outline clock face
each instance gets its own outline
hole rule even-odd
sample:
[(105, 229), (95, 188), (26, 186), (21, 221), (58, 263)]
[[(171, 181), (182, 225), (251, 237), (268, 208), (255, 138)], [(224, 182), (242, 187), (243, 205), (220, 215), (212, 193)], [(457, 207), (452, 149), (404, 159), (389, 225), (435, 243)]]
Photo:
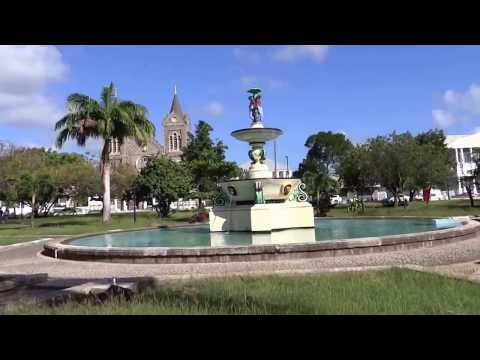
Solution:
[(172, 122), (176, 122), (177, 121), (176, 117), (172, 117), (171, 120)]

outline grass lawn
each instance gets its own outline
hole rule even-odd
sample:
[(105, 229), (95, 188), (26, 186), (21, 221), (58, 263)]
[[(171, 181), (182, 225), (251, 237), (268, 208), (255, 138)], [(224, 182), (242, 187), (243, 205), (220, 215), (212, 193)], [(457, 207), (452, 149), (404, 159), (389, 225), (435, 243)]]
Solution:
[(137, 213), (137, 221), (134, 225), (132, 214), (124, 214), (112, 215), (112, 222), (108, 225), (103, 225), (101, 219), (100, 215), (61, 216), (41, 218), (35, 219), (34, 228), (30, 227), (29, 219), (25, 218), (23, 221), (19, 219), (14, 220), (10, 220), (5, 224), (0, 224), (0, 246), (43, 238), (51, 236), (66, 235), (74, 235), (112, 230), (113, 229), (123, 229), (170, 224), (181, 221), (185, 221), (192, 216), (192, 212), (178, 212), (165, 219), (160, 218), (154, 213)]
[(480, 285), (470, 282), (442, 277), (438, 275), (402, 269), (393, 270), (349, 273), (340, 273), (310, 276), (280, 276), (232, 278), (214, 279), (172, 283), (159, 290), (136, 295), (129, 301), (118, 299), (109, 300), (100, 305), (87, 302), (79, 303), (72, 302), (55, 307), (24, 305), (7, 310), (7, 314), (75, 314), (79, 315), (98, 314), (480, 314)]
[[(364, 214), (360, 213), (356, 216), (414, 216), (437, 217), (462, 216), (475, 215), (480, 214), (480, 207), (471, 208), (469, 200), (451, 200), (449, 201), (436, 201), (430, 202), (428, 206), (424, 203), (415, 201), (411, 203), (405, 208), (403, 206), (395, 207), (383, 207), (382, 204), (376, 203), (369, 203)], [(347, 207), (343, 205), (331, 209), (326, 215), (330, 217), (335, 217), (352, 216), (347, 213)]]

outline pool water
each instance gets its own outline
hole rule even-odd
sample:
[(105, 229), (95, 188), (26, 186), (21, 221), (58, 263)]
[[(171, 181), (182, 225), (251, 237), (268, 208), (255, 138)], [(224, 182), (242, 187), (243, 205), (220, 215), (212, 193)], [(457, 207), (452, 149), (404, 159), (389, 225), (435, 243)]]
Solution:
[(453, 219), (315, 219), (315, 229), (297, 229), (283, 230), (267, 233), (232, 232), (228, 233), (210, 233), (208, 225), (199, 225), (168, 229), (154, 229), (106, 234), (76, 239), (67, 243), (70, 245), (92, 247), (201, 247), (258, 245), (266, 244), (304, 243), (320, 241), (382, 236), (432, 231), (460, 226), (461, 222)]

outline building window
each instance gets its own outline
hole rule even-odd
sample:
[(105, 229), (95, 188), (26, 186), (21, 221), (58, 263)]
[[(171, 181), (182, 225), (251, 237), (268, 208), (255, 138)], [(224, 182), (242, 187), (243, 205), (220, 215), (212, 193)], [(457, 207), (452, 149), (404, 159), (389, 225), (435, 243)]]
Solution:
[(464, 157), (464, 162), (469, 163), (471, 162), (471, 155), (470, 150), (469, 148), (465, 148), (463, 149)]
[(120, 152), (120, 148), (119, 144), (118, 139), (113, 139), (113, 137), (110, 141), (109, 147), (110, 153), (115, 154), (119, 153)]
[(279, 177), (282, 178), (283, 178), (284, 172), (282, 171), (279, 172)]
[(181, 143), (181, 139), (179, 135), (176, 131), (175, 131), (171, 133), (169, 137), (169, 151), (179, 151), (180, 149)]

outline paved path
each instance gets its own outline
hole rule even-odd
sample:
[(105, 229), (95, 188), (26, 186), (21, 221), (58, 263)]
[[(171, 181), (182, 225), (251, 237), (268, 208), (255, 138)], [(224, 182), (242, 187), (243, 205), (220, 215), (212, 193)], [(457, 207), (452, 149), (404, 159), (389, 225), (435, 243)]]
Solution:
[(191, 264), (123, 264), (59, 260), (39, 255), (45, 241), (0, 248), (0, 274), (24, 274), (47, 273), (50, 279), (74, 283), (87, 280), (94, 280), (103, 281), (114, 277), (124, 278), (148, 276), (164, 279), (190, 278), (228, 275), (310, 273), (359, 269), (367, 267), (377, 267), (411, 265), (433, 269), (452, 269), (455, 263), (460, 270), (459, 264), (469, 264), (475, 268), (474, 262), (480, 260), (480, 237), (469, 240), (428, 248), (367, 254), (295, 260), (219, 263)]

